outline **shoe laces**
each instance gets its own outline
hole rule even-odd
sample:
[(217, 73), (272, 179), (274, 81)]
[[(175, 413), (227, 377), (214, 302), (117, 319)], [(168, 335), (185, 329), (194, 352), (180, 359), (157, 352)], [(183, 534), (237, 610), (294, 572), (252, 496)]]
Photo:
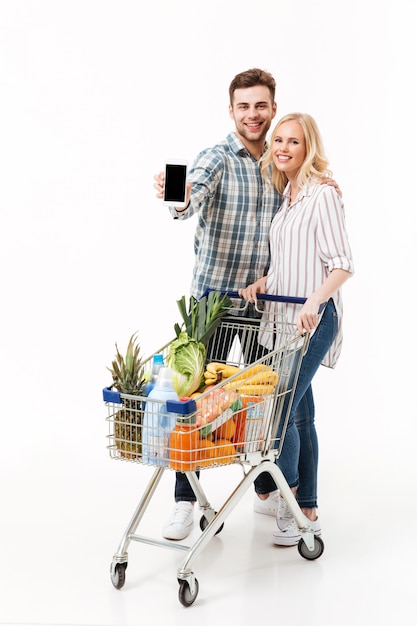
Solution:
[(193, 507), (185, 506), (189, 503), (177, 503), (173, 511), (168, 524), (182, 524), (188, 521), (189, 518), (193, 512)]
[(280, 497), (278, 502), (277, 523), (280, 530), (287, 530), (291, 524), (296, 525), (295, 521), (289, 508), (285, 500)]
[(294, 518), (292, 516), (282, 528), (279, 527), (282, 533), (287, 533), (290, 535), (297, 535), (301, 532), (300, 531), (296, 523)]
[(280, 490), (276, 490), (276, 491), (270, 493), (268, 499), (270, 499), (275, 502), (279, 503), (280, 498), (279, 491)]

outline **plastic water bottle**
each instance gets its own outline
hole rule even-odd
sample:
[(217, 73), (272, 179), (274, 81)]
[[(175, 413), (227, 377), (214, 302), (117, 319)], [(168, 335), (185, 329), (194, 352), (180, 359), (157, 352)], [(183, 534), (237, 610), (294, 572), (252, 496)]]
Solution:
[(176, 414), (167, 412), (166, 400), (179, 400), (178, 396), (174, 388), (171, 368), (161, 367), (159, 371), (157, 380), (155, 385), (149, 394), (144, 413), (142, 429), (142, 458), (143, 462), (153, 465), (169, 465), (169, 460), (168, 451), (170, 434), (176, 423)]
[(152, 367), (150, 379), (145, 389), (145, 395), (148, 396), (153, 388), (154, 388), (158, 377), (159, 371), (164, 365), (164, 360), (162, 354), (155, 354), (153, 357)]

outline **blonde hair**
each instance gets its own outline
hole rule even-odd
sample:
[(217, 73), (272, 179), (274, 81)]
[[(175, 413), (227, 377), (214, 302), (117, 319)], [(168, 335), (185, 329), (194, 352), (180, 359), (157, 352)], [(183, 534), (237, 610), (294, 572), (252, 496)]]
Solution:
[(280, 171), (274, 166), (273, 161), (274, 139), (281, 124), (288, 121), (295, 121), (299, 123), (303, 131), (306, 145), (306, 154), (305, 159), (298, 173), (297, 182), (301, 189), (306, 183), (314, 181), (324, 177), (332, 177), (332, 171), (328, 168), (329, 162), (325, 155), (322, 139), (317, 125), (314, 119), (309, 114), (301, 113), (290, 113), (280, 119), (273, 130), (269, 147), (262, 160), (261, 167), (261, 172), (263, 177), (271, 181), (274, 187), (282, 194), (287, 184), (288, 179), (285, 173)]

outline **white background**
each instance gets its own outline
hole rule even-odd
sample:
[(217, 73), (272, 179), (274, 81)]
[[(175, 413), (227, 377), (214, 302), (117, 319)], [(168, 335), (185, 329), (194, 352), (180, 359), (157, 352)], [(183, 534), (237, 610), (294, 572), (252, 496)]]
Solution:
[[(123, 352), (131, 333), (137, 330), (144, 356), (152, 353), (173, 336), (173, 324), (180, 319), (175, 301), (190, 291), (195, 221), (176, 223), (154, 194), (153, 179), (167, 156), (185, 157), (191, 162), (199, 150), (222, 139), (234, 127), (228, 113), (228, 85), (236, 73), (257, 66), (272, 72), (277, 82), (278, 117), (296, 109), (314, 115), (320, 127), (333, 173), (342, 190), (357, 274), (345, 285), (345, 346), (336, 371), (320, 371), (315, 385), (322, 456), (322, 500), (348, 506), (354, 523), (382, 524), (389, 545), (399, 538), (415, 552), (412, 526), (407, 524), (416, 511), (415, 492), (415, 282), (412, 278), (416, 229), (414, 200), (416, 127), (414, 0), (352, 0), (348, 2), (298, 0), (246, 1), (0, 0), (0, 248), (2, 293), (0, 335), (1, 426), (1, 539), (5, 543), (0, 621), (42, 621), (42, 608), (48, 600), (25, 602), (34, 579), (61, 576), (57, 563), (50, 572), (48, 562), (59, 546), (73, 540), (83, 556), (103, 536), (106, 542), (95, 547), (104, 554), (105, 569), (134, 504), (130, 498), (145, 481), (134, 466), (111, 462), (107, 454), (105, 412), (100, 390), (111, 381), (106, 368), (114, 357), (116, 341)], [(364, 517), (358, 502), (366, 502), (376, 519)], [(20, 585), (22, 603), (6, 603)], [(83, 526), (83, 538), (73, 536), (76, 524)]]

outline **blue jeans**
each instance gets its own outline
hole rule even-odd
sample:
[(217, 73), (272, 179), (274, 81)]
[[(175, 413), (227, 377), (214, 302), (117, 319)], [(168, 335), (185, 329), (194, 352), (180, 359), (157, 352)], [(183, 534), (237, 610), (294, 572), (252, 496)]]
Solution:
[[(320, 322), (310, 340), (308, 350), (302, 360), (298, 379), (288, 420), (287, 428), (281, 453), (276, 462), (290, 487), (297, 487), (297, 499), (301, 508), (317, 508), (318, 442), (315, 426), (315, 409), (311, 382), (336, 335), (338, 328), (338, 316), (333, 302), (330, 298)], [(269, 493), (276, 488), (271, 476), (265, 471), (255, 481), (255, 492), (262, 494)], [(284, 403), (283, 412), (284, 416), (286, 408)]]

